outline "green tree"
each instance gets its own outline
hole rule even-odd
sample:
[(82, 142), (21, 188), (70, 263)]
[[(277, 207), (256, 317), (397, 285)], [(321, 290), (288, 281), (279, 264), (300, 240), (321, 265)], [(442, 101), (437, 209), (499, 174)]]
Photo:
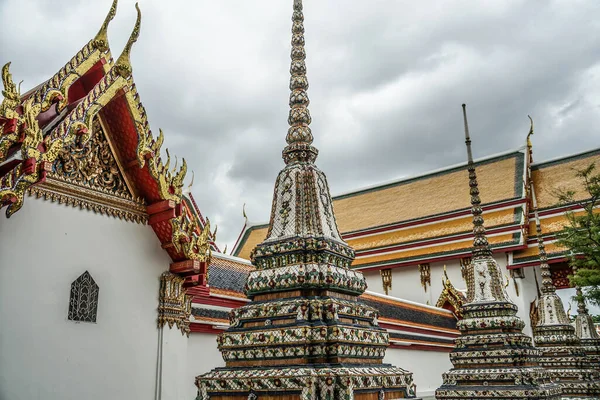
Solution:
[(575, 175), (583, 182), (583, 189), (586, 193), (582, 196), (573, 191), (557, 190), (556, 194), (561, 204), (574, 206), (575, 210), (571, 210), (566, 213), (568, 223), (558, 236), (559, 244), (567, 248), (570, 265), (574, 268), (575, 274), (571, 278), (571, 283), (586, 288), (583, 296), (591, 303), (600, 306), (600, 214), (596, 208), (600, 205), (600, 174), (596, 172), (596, 166), (594, 162), (586, 168), (576, 171)]

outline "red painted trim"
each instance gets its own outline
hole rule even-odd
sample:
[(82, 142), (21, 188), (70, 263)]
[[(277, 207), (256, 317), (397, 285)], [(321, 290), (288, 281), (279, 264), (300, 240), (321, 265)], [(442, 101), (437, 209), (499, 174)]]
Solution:
[[(529, 245), (532, 244), (537, 244), (538, 240), (537, 236), (532, 237), (530, 236), (527, 241), (528, 246)], [(545, 242), (546, 241), (556, 240), (558, 239), (555, 235), (551, 235), (545, 236), (542, 235)]]
[[(426, 224), (427, 223), (471, 215), (471, 208), (453, 212), (439, 216), (425, 218), (408, 222), (401, 222), (383, 227), (373, 228), (368, 229), (357, 232), (342, 234), (343, 239), (347, 240), (348, 239), (394, 230), (411, 226)], [(483, 206), (482, 208), (484, 212), (513, 205), (526, 205), (526, 199), (522, 198), (512, 200), (491, 205)]]
[(194, 289), (188, 290), (188, 294), (194, 296), (192, 300), (193, 303), (217, 306), (229, 308), (238, 308), (247, 304), (247, 302), (230, 299), (226, 299), (212, 296), (207, 292), (197, 292), (193, 291)]
[[(408, 244), (402, 244), (389, 247), (370, 250), (356, 251), (357, 258), (364, 256), (390, 252), (413, 248), (414, 247), (419, 247), (427, 245), (431, 245), (448, 242), (459, 240), (466, 240), (474, 237), (473, 232), (461, 234), (455, 236), (442, 238), (434, 238)], [(510, 226), (493, 229), (493, 228), (487, 231), (488, 235), (499, 233), (515, 231), (521, 231), (523, 225), (516, 224)]]
[(245, 222), (243, 227), (232, 249), (230, 254), (234, 254), (236, 252), (237, 248), (238, 245), (246, 230), (247, 224), (247, 222)]
[[(533, 261), (520, 264), (512, 264), (507, 266), (507, 269), (516, 269), (525, 267), (529, 267), (541, 265), (539, 260), (536, 261)], [(569, 261), (567, 257), (559, 257), (557, 258), (549, 258), (548, 260), (548, 264), (552, 264)]]
[(176, 205), (174, 201), (170, 200), (163, 200), (165, 201), (161, 201), (148, 205), (147, 208), (147, 213), (150, 215), (157, 214), (161, 212), (174, 209)]
[(217, 334), (221, 332), (220, 330), (213, 329), (212, 325), (208, 325), (200, 323), (192, 323), (194, 322), (190, 323), (190, 332), (193, 333), (204, 333)]
[(379, 321), (379, 326), (385, 329), (405, 332), (418, 333), (423, 334), (440, 336), (444, 337), (453, 338), (460, 336), (460, 333), (454, 333), (440, 332), (436, 330), (434, 332), (435, 327), (431, 327), (432, 330), (421, 328), (395, 325)]
[(193, 298), (203, 296), (208, 296), (209, 294), (209, 288), (206, 286), (197, 286), (187, 290), (187, 294), (193, 296)]
[[(580, 210), (584, 209), (583, 208), (583, 207), (576, 204), (570, 204), (572, 205), (563, 206), (549, 209), (540, 211), (538, 212), (539, 216), (543, 216), (557, 214), (563, 214), (569, 211)], [(529, 218), (532, 220), (536, 219), (535, 218), (535, 214), (532, 210), (529, 214)]]
[[(378, 271), (383, 269), (387, 269), (404, 267), (415, 266), (421, 263), (429, 263), (445, 261), (460, 258), (471, 255), (471, 248), (456, 253), (444, 256), (425, 258), (417, 260), (411, 260), (369, 267), (361, 267), (359, 264), (352, 269), (362, 272), (367, 271)], [(492, 249), (493, 253), (500, 253), (526, 249), (528, 245), (520, 245), (496, 248)]]
[(175, 209), (171, 209), (155, 214), (150, 214), (148, 222), (149, 225), (154, 225), (159, 223), (164, 222), (176, 217)]
[(427, 351), (440, 352), (449, 353), (454, 349), (452, 348), (440, 347), (434, 346), (430, 346), (419, 344), (411, 344), (410, 346), (402, 345), (391, 344), (390, 343), (389, 348), (407, 350), (416, 350)]

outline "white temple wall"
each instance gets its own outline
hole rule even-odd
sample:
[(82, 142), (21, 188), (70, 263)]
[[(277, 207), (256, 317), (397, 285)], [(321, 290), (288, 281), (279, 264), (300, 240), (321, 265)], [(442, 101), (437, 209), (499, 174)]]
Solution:
[(206, 373), (217, 367), (224, 367), (225, 363), (220, 353), (217, 348), (217, 335), (209, 333), (191, 333), (188, 346), (187, 369), (185, 387), (187, 391), (185, 399), (195, 399), (197, 392), (195, 381), (196, 376)]
[[(43, 399), (57, 400), (154, 399), (156, 387), (158, 337), (157, 318), (159, 275), (168, 268), (170, 260), (150, 227), (28, 197), (21, 210), (9, 219), (0, 218), (0, 388), (0, 399), (21, 400)], [(67, 320), (71, 283), (87, 270), (99, 286), (99, 299), (96, 323), (75, 322)]]
[[(421, 279), (417, 265), (392, 269), (392, 287), (388, 295), (424, 304), (435, 306), (442, 291), (443, 268), (446, 264), (447, 273), (455, 288), (466, 293), (466, 283), (462, 277), (461, 268), (459, 260), (451, 260), (430, 264), (430, 283), (425, 291), (421, 283)], [(538, 296), (535, 282), (535, 275), (537, 274), (540, 283), (539, 268), (528, 267), (524, 268), (525, 279), (517, 278), (513, 280), (510, 276), (510, 272), (507, 268), (507, 260), (506, 253), (495, 253), (494, 257), (504, 277), (502, 281), (508, 280), (507, 292), (510, 298), (519, 308), (518, 316), (527, 324), (524, 331), (528, 336), (532, 334), (530, 324), (529, 311), (530, 303)], [(380, 271), (365, 271), (364, 275), (368, 285), (368, 290), (384, 294)], [(515, 280), (519, 288), (519, 294), (517, 295), (515, 288)]]
[(442, 385), (442, 374), (446, 372), (452, 368), (449, 358), (449, 353), (445, 352), (441, 352), (414, 350), (406, 350), (395, 348), (388, 348), (383, 362), (397, 366), (412, 372), (414, 381), (417, 386), (417, 395), (425, 397), (432, 396), (437, 388)]
[(179, 330), (175, 325), (170, 329), (168, 324), (159, 329), (159, 339), (160, 345), (158, 353), (160, 369), (159, 374), (160, 400), (171, 400), (192, 399), (196, 396), (189, 396), (189, 383), (187, 379), (188, 337)]
[[(443, 268), (446, 264), (447, 273), (453, 284), (459, 290), (466, 289), (466, 284), (462, 278), (460, 264), (458, 260), (451, 260), (444, 262), (430, 264), (430, 284), (427, 284), (427, 291), (421, 284), (421, 277), (417, 265), (414, 265), (392, 269), (392, 287), (389, 291), (388, 295), (420, 303), (435, 306), (442, 290), (442, 284)], [(368, 286), (367, 290), (385, 294), (383, 287), (381, 276), (379, 271), (365, 271), (364, 275), (367, 281)]]

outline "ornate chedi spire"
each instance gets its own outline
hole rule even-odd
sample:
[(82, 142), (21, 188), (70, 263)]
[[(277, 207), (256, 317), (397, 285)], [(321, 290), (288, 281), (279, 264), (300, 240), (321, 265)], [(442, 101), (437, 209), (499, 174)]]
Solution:
[(248, 277), (245, 291), (252, 302), (231, 312), (229, 329), (218, 337), (218, 345), (227, 366), (196, 378), (200, 399), (246, 399), (351, 400), (359, 390), (361, 399), (372, 400), (387, 398), (415, 398), (415, 389), (410, 372), (382, 363), (389, 340), (388, 333), (377, 325), (378, 311), (356, 301), (367, 287), (362, 273), (349, 269), (355, 252), (342, 240), (337, 227), (326, 177), (314, 164), (318, 152), (312, 145), (313, 137), (309, 127), (311, 121), (308, 105), (302, 1), (294, 0), (289, 127), (283, 158), (286, 164), (276, 180), (269, 231), (266, 239), (253, 250), (251, 259), (256, 268)]
[(471, 151), (471, 144), (466, 115), (466, 106), (463, 104), (463, 111), (468, 159), (468, 169), (473, 221), (474, 244), (471, 263), (466, 267), (467, 299), (462, 307), (463, 319), (456, 324), (462, 335), (456, 339), (454, 350), (450, 353), (450, 359), (454, 367), (443, 375), (443, 384), (436, 392), (436, 399), (558, 399), (560, 391), (556, 384), (551, 383), (545, 370), (537, 365), (540, 352), (533, 347), (531, 338), (522, 333), (525, 324), (517, 315), (517, 306), (511, 302), (505, 290), (500, 269), (493, 257), (485, 232), (476, 174)]
[(600, 398), (600, 384), (597, 371), (586, 354), (585, 350), (575, 332), (575, 328), (571, 324), (561, 299), (556, 293), (548, 263), (537, 206), (537, 202), (533, 184), (530, 187), (535, 218), (542, 280), (541, 296), (538, 301), (538, 313), (537, 324), (533, 329), (535, 346), (543, 352), (539, 364), (547, 369), (552, 379), (560, 385), (563, 397), (571, 399), (581, 398), (585, 399)]

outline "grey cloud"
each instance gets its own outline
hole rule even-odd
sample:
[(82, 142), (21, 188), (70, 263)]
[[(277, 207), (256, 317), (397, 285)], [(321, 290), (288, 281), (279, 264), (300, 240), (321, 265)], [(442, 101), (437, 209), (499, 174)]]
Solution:
[[(529, 128), (528, 113), (535, 119), (534, 156), (538, 161), (599, 146), (593, 129), (600, 124), (599, 104), (600, 86), (600, 27), (593, 18), (600, 10), (598, 2), (466, 1), (455, 2), (378, 0), (305, 0), (307, 60), (315, 144), (321, 152), (317, 162), (327, 175), (333, 194), (367, 185), (465, 161), (460, 103), (467, 102), (476, 158), (522, 146)], [(170, 1), (146, 0), (141, 3), (143, 15), (142, 35), (133, 50), (134, 77), (155, 133), (162, 126), (171, 152), (185, 158), (196, 174), (193, 192), (203, 212), (219, 225), (219, 242), (233, 244), (243, 223), (241, 212), (243, 202), (252, 221), (268, 220), (274, 179), (282, 166), (281, 153), (287, 128), (287, 112), (291, 0)], [(6, 0), (0, 3), (0, 62), (13, 60), (13, 74), (29, 88), (52, 75), (96, 32), (111, 1), (54, 1), (51, 7), (44, 0)], [(132, 0), (122, 0), (109, 32), (114, 57), (118, 55), (130, 32), (135, 16)]]

